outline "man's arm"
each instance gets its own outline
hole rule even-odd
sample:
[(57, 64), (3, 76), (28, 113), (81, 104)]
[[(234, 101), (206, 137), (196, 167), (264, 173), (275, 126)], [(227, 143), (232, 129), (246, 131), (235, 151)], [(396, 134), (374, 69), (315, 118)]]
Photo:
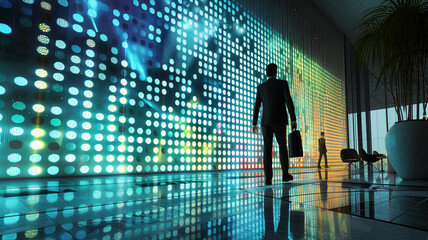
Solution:
[(253, 128), (253, 133), (257, 133), (257, 126), (259, 111), (261, 104), (261, 98), (258, 87), (257, 89), (256, 100), (254, 105), (253, 116), (253, 122), (252, 120)]
[(296, 129), (297, 127), (295, 111), (293, 100), (292, 100), (288, 84), (287, 80), (285, 83), (285, 92), (286, 104), (288, 109), (289, 115), (290, 113), (291, 125), (292, 129)]

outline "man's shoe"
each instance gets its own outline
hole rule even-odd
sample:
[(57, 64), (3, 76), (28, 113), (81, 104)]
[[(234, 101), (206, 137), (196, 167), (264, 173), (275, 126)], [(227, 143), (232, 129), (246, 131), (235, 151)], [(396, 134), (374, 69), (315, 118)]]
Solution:
[(284, 181), (288, 181), (293, 180), (293, 176), (290, 174), (286, 174), (288, 175), (283, 176), (282, 180)]
[(321, 166), (319, 165), (316, 167), (321, 168)]

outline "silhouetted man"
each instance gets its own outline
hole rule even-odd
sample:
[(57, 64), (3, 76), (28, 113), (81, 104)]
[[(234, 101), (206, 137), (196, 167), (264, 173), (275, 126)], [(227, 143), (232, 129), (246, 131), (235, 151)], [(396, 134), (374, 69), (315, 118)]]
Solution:
[(287, 81), (277, 79), (277, 65), (272, 63), (266, 66), (266, 72), (269, 80), (257, 87), (257, 93), (253, 116), (253, 133), (256, 134), (258, 130), (258, 125), (257, 125), (260, 106), (263, 102), (263, 111), (261, 123), (264, 145), (264, 151), (263, 155), (264, 163), (265, 181), (266, 185), (271, 185), (273, 173), (272, 170), (272, 152), (273, 134), (275, 134), (280, 150), (280, 161), (283, 174), (282, 180), (285, 181), (293, 180), (293, 176), (288, 173), (289, 165), (289, 161), (286, 140), (286, 127), (288, 124), (288, 120), (287, 107), (290, 115), (292, 129), (296, 129), (297, 127), (294, 107)]
[(323, 132), (321, 132), (321, 136), (318, 140), (319, 159), (318, 162), (318, 168), (321, 168), (321, 162), (322, 156), (324, 156), (325, 162), (325, 168), (328, 168), (327, 159), (327, 150), (326, 146), (325, 133)]

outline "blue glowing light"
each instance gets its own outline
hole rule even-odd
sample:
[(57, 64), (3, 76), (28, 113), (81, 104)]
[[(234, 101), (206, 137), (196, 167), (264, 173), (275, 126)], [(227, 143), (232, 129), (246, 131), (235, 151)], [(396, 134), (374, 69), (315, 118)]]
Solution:
[(18, 76), (18, 77), (15, 78), (14, 81), (16, 85), (21, 86), (26, 86), (28, 84), (28, 80), (23, 77)]
[(75, 30), (75, 31), (80, 33), (84, 31), (83, 30), (82, 26), (78, 25), (79, 24), (74, 24), (73, 26), (73, 30)]
[(58, 0), (58, 3), (63, 6), (66, 7), (68, 6), (68, 1), (66, 0)]
[(0, 33), (6, 34), (10, 34), (12, 31), (11, 27), (6, 24), (2, 23), (0, 23)]
[(81, 23), (85, 20), (84, 19), (83, 16), (77, 13), (76, 13), (74, 14), (73, 15), (73, 19), (78, 22)]

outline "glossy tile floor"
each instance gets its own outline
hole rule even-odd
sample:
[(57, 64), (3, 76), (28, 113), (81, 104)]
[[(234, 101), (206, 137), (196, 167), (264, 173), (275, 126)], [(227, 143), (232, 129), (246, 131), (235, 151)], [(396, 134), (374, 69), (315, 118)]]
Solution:
[(274, 186), (264, 186), (263, 171), (241, 171), (134, 176), (115, 176), (99, 177), (0, 181), (0, 233), (3, 239), (202, 239), (428, 239), (428, 181), (404, 181), (393, 174), (376, 170), (337, 167), (326, 169), (306, 168), (292, 169), (295, 180), (288, 183), (280, 182), (281, 170), (275, 170)]

